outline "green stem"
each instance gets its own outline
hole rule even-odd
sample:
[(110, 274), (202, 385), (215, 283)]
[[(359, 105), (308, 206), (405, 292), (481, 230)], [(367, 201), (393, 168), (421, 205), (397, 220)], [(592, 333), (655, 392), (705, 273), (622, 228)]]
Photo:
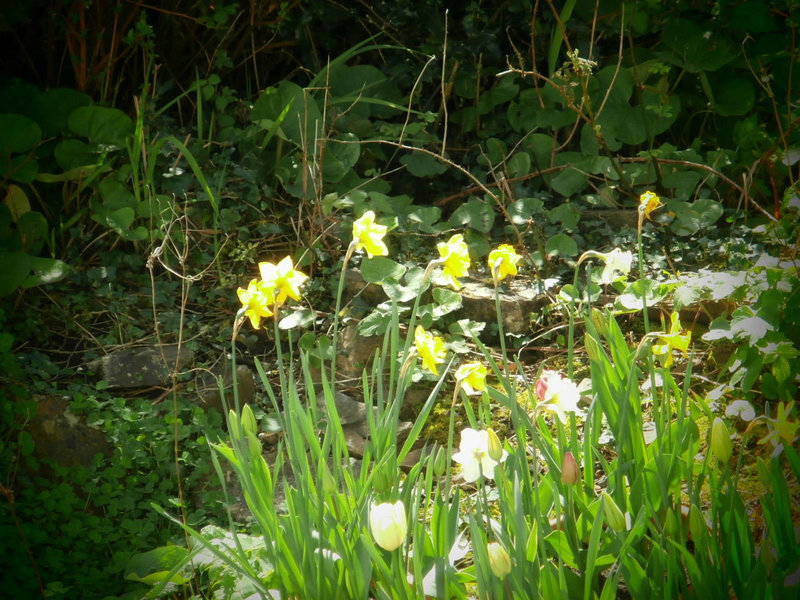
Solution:
[(342, 297), (346, 275), (347, 266), (356, 246), (352, 242), (346, 252), (343, 262), (338, 285), (336, 297), (335, 311), (333, 317), (333, 330), (331, 344), (332, 351), (331, 356), (331, 366), (330, 381), (331, 389), (335, 391), (336, 373), (336, 367), (338, 347), (338, 331)]
[(504, 384), (510, 388), (510, 384), (508, 380), (509, 368), (509, 364), (505, 340), (501, 308), (499, 296), (498, 284), (495, 280), (494, 289), (494, 295), (498, 332), (501, 349), (503, 360), (504, 372), (505, 376), (503, 379)]
[(645, 265), (643, 257), (643, 248), (642, 229), (640, 225), (637, 234), (637, 243), (639, 267), (639, 273), (641, 285), (643, 308), (643, 315), (645, 335), (649, 334), (650, 330), (647, 300), (647, 294), (645, 274)]

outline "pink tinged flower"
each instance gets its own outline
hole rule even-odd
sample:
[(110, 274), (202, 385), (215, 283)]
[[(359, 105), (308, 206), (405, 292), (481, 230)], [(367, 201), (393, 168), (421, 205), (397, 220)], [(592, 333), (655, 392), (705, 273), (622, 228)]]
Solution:
[(462, 234), (455, 234), (446, 242), (441, 242), (437, 244), (437, 249), (440, 255), (440, 260), (443, 264), (443, 276), (448, 285), (456, 290), (460, 289), (462, 285), (458, 278), (467, 276), (470, 263), (470, 259), (468, 249)]
[(580, 471), (572, 452), (566, 451), (562, 461), (561, 478), (561, 482), (566, 485), (574, 485), (580, 480)]
[(458, 452), (454, 453), (452, 457), (454, 461), (461, 465), (461, 475), (465, 481), (471, 483), (477, 481), (481, 475), (488, 478), (493, 478), (494, 467), (500, 462), (504, 461), (508, 454), (504, 449), (499, 460), (495, 460), (491, 457), (489, 435), (487, 430), (478, 431), (466, 427), (461, 433), (461, 439)]
[(295, 300), (300, 300), (300, 294), (299, 287), (307, 280), (307, 275), (299, 271), (294, 269), (291, 257), (287, 256), (276, 265), (270, 262), (263, 262), (259, 263), (259, 268), (264, 288), (270, 289), (274, 290), (276, 305), (281, 305), (285, 302), (287, 297), (291, 298)]
[(517, 263), (521, 260), (521, 256), (515, 252), (513, 246), (506, 244), (502, 244), (488, 254), (488, 265), (494, 281), (497, 282), (501, 281), (508, 276), (514, 276), (518, 274)]
[(391, 552), (401, 546), (407, 535), (407, 526), (406, 511), (401, 500), (394, 503), (383, 503), (372, 506), (369, 513), (369, 524), (372, 535), (378, 545), (383, 549)]
[(245, 316), (250, 319), (252, 326), (257, 330), (260, 325), (260, 319), (263, 317), (269, 317), (273, 315), (272, 311), (269, 307), (272, 302), (272, 294), (264, 291), (254, 278), (249, 284), (247, 288), (240, 288), (236, 291), (243, 308)]
[(577, 385), (557, 372), (544, 370), (536, 384), (535, 389), (539, 402), (537, 409), (553, 414), (565, 425), (568, 421), (568, 413), (572, 412), (579, 416), (583, 416), (583, 410), (579, 407), (580, 397), (580, 392)]
[(364, 249), (370, 258), (374, 256), (384, 256), (388, 255), (388, 249), (383, 241), (383, 239), (387, 232), (387, 226), (375, 224), (375, 213), (372, 211), (367, 211), (358, 219), (353, 224), (353, 240), (356, 244), (355, 251)]
[(455, 375), (456, 380), (460, 382), (461, 388), (469, 395), (479, 394), (487, 389), (486, 382), (487, 371), (486, 366), (478, 362), (468, 363), (462, 365), (456, 370)]

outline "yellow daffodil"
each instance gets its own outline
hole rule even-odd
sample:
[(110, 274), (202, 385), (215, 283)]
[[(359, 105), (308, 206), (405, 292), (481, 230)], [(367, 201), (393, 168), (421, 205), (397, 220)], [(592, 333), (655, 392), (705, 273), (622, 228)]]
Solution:
[(369, 513), (369, 523), (371, 532), (377, 544), (382, 548), (390, 552), (401, 546), (407, 535), (407, 524), (406, 513), (403, 502), (399, 500), (394, 503), (383, 503), (372, 506)]
[(479, 431), (466, 427), (461, 433), (461, 439), (458, 451), (451, 456), (454, 461), (461, 465), (461, 475), (466, 482), (471, 483), (477, 481), (481, 475), (488, 478), (493, 478), (494, 468), (497, 464), (504, 461), (508, 453), (503, 449), (499, 460), (493, 459), (490, 453), (490, 443), (488, 430)]
[(770, 426), (770, 431), (767, 436), (761, 439), (759, 443), (771, 442), (775, 447), (782, 443), (791, 445), (796, 441), (800, 427), (800, 421), (794, 420), (790, 420), (789, 417), (794, 407), (795, 402), (791, 401), (787, 403), (781, 402), (778, 405), (776, 418), (764, 417), (759, 417), (757, 420), (764, 418)]
[(651, 219), (651, 213), (655, 210), (662, 206), (660, 198), (654, 193), (650, 191), (646, 191), (640, 196), (639, 205), (639, 212), (647, 219)]
[(415, 329), (415, 346), (425, 368), (432, 372), (434, 375), (438, 375), (438, 370), (437, 365), (443, 362), (446, 354), (446, 349), (444, 340), (440, 337), (434, 335), (418, 325)]
[(463, 238), (463, 234), (455, 234), (446, 242), (441, 242), (437, 244), (437, 249), (440, 255), (440, 259), (443, 264), (443, 276), (447, 283), (456, 290), (460, 289), (462, 285), (458, 278), (466, 276), (470, 265), (470, 259), (467, 246)]
[(507, 551), (497, 542), (492, 542), (487, 545), (487, 552), (488, 554), (490, 567), (494, 575), (500, 579), (502, 579), (510, 573), (512, 565), (510, 557)]
[(513, 246), (506, 244), (501, 244), (500, 246), (489, 253), (488, 260), (489, 269), (495, 282), (501, 281), (508, 275), (514, 276), (518, 274), (517, 263), (521, 260), (521, 256), (515, 252)]
[(254, 278), (245, 289), (240, 287), (237, 291), (238, 296), (242, 306), (245, 310), (244, 315), (250, 319), (251, 323), (255, 329), (259, 329), (261, 317), (271, 317), (273, 313), (269, 306), (272, 302), (272, 295), (265, 292)]
[(383, 240), (387, 230), (387, 226), (375, 224), (375, 213), (372, 211), (367, 211), (358, 219), (353, 224), (353, 240), (356, 244), (355, 249), (357, 251), (363, 248), (371, 259), (374, 256), (384, 256), (388, 255), (388, 250)]
[(462, 364), (456, 371), (455, 376), (456, 380), (460, 382), (461, 388), (469, 395), (473, 395), (487, 390), (486, 381), (487, 370), (486, 366), (478, 362)]
[(654, 344), (652, 348), (653, 354), (662, 358), (663, 365), (666, 369), (671, 366), (673, 362), (673, 350), (678, 350), (686, 356), (691, 338), (691, 332), (681, 333), (681, 325), (678, 313), (673, 311), (670, 318), (671, 322), (669, 333), (663, 334), (656, 334), (661, 343)]
[(273, 289), (276, 296), (274, 301), (276, 305), (282, 305), (288, 296), (296, 301), (300, 299), (299, 287), (306, 281), (307, 275), (294, 269), (291, 257), (287, 256), (276, 265), (270, 262), (265, 262), (259, 263), (259, 268), (262, 279), (262, 287), (266, 289)]

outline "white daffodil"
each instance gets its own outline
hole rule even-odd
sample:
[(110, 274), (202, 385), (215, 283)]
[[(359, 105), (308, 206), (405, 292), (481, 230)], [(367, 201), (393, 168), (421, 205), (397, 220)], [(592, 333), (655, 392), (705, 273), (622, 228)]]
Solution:
[(478, 431), (466, 427), (461, 433), (461, 439), (458, 452), (453, 455), (452, 459), (461, 465), (461, 474), (466, 482), (476, 482), (482, 475), (488, 478), (493, 478), (494, 467), (500, 462), (504, 461), (508, 454), (504, 449), (499, 461), (491, 458), (489, 435), (487, 430)]

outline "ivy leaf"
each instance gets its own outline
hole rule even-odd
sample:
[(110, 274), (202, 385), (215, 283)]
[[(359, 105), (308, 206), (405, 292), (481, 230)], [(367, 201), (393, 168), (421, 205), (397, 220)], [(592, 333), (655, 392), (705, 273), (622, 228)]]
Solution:
[(549, 238), (546, 243), (546, 252), (549, 258), (555, 255), (570, 257), (577, 255), (578, 251), (578, 246), (574, 239), (568, 235), (563, 233), (559, 233)]
[(386, 280), (399, 280), (405, 272), (405, 267), (394, 261), (385, 257), (376, 256), (372, 258), (365, 258), (361, 264), (361, 271), (363, 279), (370, 283), (380, 283)]

